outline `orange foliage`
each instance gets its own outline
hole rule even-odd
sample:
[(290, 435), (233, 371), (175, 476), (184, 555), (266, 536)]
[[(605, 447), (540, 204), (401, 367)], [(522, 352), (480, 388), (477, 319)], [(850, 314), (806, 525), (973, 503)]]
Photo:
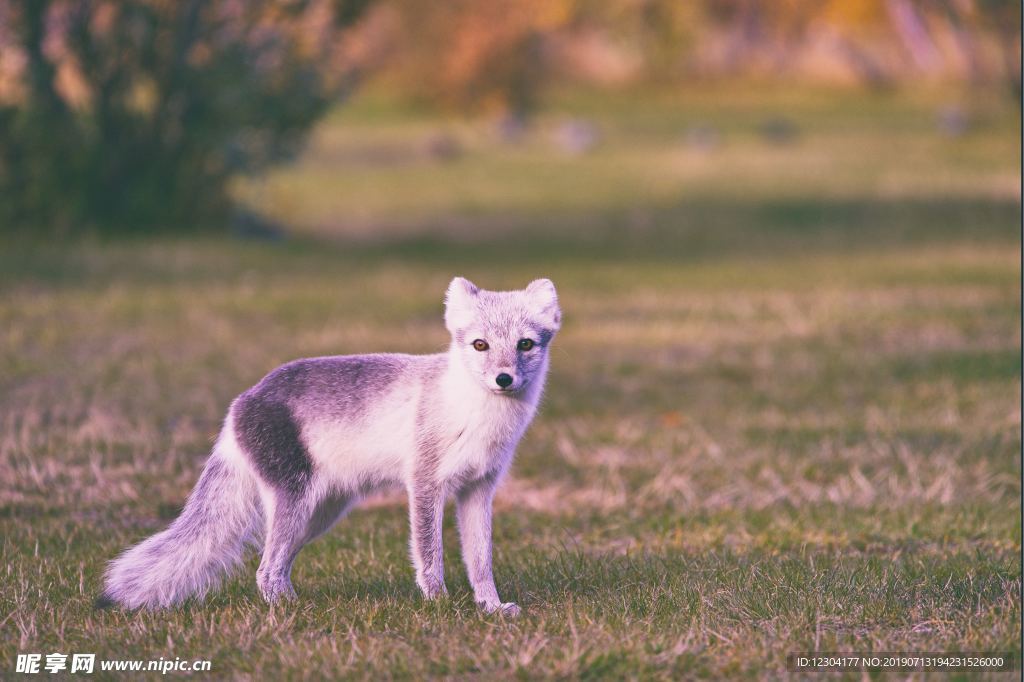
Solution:
[(445, 3), (425, 2), (421, 0), (395, 0), (402, 19), (400, 61), (408, 85), (423, 95), (450, 105), (463, 107), (524, 109), (529, 107), (540, 79), (540, 37), (564, 26), (572, 19), (574, 3), (570, 0), (453, 0)]

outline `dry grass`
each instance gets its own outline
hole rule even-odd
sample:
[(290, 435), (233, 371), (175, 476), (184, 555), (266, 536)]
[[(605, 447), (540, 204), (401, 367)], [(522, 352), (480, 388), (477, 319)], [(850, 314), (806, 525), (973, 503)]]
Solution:
[[(767, 148), (756, 136), (757, 116), (725, 97), (720, 120), (729, 149), (667, 177), (656, 153), (648, 170), (661, 184), (625, 177), (686, 123), (670, 108), (606, 112), (607, 147), (590, 158), (556, 159), (541, 135), (508, 157), (483, 136), (456, 165), (371, 166), (364, 186), (348, 187), (354, 143), (400, 148), (435, 129), (424, 119), (369, 123), (356, 111), (331, 125), (307, 161), (269, 183), (297, 204), (295, 222), (330, 239), (265, 243), (225, 238), (77, 244), (7, 244), (0, 255), (0, 547), (5, 572), (0, 594), (0, 671), (11, 674), (15, 652), (97, 652), (101, 657), (210, 658), (217, 677), (696, 677), (777, 676), (791, 650), (1013, 651), (1020, 655), (1020, 198), (999, 188), (1017, 173), (1016, 130), (997, 107), (967, 139), (948, 140), (911, 125), (929, 109), (915, 98), (832, 108), (810, 94), (806, 110), (791, 109), (808, 132), (786, 149)], [(540, 274), (556, 280), (566, 314), (546, 403), (498, 500), (496, 569), (500, 591), (526, 608), (515, 623), (483, 617), (473, 609), (451, 528), (446, 536), (451, 601), (420, 602), (406, 557), (402, 499), (383, 497), (300, 554), (295, 576), (300, 602), (268, 610), (253, 590), (253, 562), (210, 601), (155, 615), (91, 611), (103, 563), (121, 548), (169, 522), (190, 488), (230, 399), (280, 362), (296, 356), (385, 350), (429, 352), (445, 346), (439, 295), (455, 272), (491, 287), (517, 286)], [(323, 221), (355, 203), (378, 232), (360, 235), (355, 223)], [(847, 167), (851, 126), (879, 153)], [(535, 168), (567, 166), (575, 178), (537, 180)], [(912, 170), (914, 191), (891, 193), (892, 179)], [(740, 165), (756, 190), (746, 197), (731, 180)], [(892, 148), (909, 139), (915, 152), (908, 161)], [(815, 170), (814, 182), (802, 186), (793, 179)], [(565, 200), (545, 214), (552, 193)]]

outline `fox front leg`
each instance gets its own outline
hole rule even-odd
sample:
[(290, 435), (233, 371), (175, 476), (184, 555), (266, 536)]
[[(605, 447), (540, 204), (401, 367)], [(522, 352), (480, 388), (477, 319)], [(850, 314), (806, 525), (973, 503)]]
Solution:
[(426, 599), (431, 599), (447, 594), (444, 578), (442, 536), (442, 526), (445, 495), (442, 487), (436, 484), (417, 481), (410, 491), (411, 550), (416, 576), (416, 581)]
[(514, 602), (503, 603), (499, 598), (493, 578), (492, 563), (492, 505), (496, 484), (494, 477), (490, 476), (469, 483), (456, 494), (457, 517), (463, 557), (476, 602), (487, 614), (500, 610), (504, 615), (517, 616), (521, 610)]

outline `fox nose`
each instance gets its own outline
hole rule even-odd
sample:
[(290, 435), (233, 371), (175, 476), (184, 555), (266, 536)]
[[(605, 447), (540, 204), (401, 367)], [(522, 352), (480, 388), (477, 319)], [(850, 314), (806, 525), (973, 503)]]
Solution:
[(498, 386), (502, 388), (506, 388), (514, 382), (513, 377), (506, 373), (502, 373), (497, 376), (495, 380)]

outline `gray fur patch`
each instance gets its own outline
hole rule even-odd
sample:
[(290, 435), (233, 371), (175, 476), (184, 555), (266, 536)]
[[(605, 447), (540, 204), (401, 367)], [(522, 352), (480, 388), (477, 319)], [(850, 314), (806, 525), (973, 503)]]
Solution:
[(278, 396), (292, 407), (301, 423), (315, 419), (359, 419), (378, 396), (386, 392), (391, 385), (401, 377), (403, 371), (418, 358), (396, 354), (372, 354), (357, 356), (333, 356), (304, 359), (289, 363), (271, 373), (257, 388)]
[(301, 438), (300, 430), (288, 405), (278, 400), (261, 394), (257, 392), (243, 394), (235, 404), (234, 413), (234, 427), (239, 444), (251, 459), (255, 468), (266, 482), (276, 488), (297, 494), (304, 490), (312, 474), (313, 466), (312, 461)]

